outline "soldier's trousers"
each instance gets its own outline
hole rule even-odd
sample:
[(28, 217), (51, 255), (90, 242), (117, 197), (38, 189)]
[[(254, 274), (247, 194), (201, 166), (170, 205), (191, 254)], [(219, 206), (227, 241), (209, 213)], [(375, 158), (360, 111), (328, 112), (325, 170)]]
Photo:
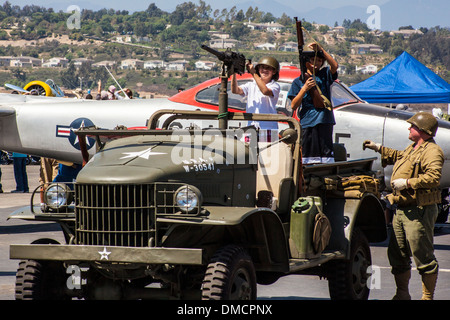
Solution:
[(437, 204), (420, 207), (414, 206), (399, 208), (398, 207), (394, 215), (392, 224), (393, 226), (388, 249), (388, 255), (389, 261), (392, 267), (392, 273), (397, 274), (402, 273), (411, 269), (411, 255), (420, 274), (432, 274), (438, 272), (438, 263), (434, 255), (433, 240), (434, 231), (434, 226), (438, 213)]

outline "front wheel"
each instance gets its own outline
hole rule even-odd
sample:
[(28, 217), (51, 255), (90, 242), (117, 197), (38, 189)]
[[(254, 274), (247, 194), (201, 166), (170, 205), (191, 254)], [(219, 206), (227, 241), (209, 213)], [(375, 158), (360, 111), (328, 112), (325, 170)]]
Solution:
[(256, 291), (256, 275), (254, 266), (250, 256), (243, 248), (235, 245), (229, 245), (218, 250), (212, 258), (206, 270), (202, 286), (202, 300), (255, 300), (257, 296)]
[(367, 282), (369, 275), (367, 271), (372, 262), (370, 249), (368, 241), (364, 234), (360, 229), (356, 228), (353, 232), (351, 240), (350, 259), (346, 260), (337, 260), (327, 263), (327, 269), (329, 290), (331, 299), (336, 300), (367, 300), (370, 292)]
[(66, 285), (66, 277), (64, 268), (62, 263), (58, 262), (42, 261), (28, 260), (20, 261), (16, 276), (15, 296), (16, 300), (65, 300), (70, 298), (65, 294)]

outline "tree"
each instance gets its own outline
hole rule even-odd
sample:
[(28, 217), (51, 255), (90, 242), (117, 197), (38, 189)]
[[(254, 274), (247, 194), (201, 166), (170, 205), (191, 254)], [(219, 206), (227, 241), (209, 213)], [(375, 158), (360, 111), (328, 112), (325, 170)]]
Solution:
[(155, 3), (151, 3), (148, 7), (145, 12), (146, 12), (149, 17), (161, 17), (163, 13), (163, 11), (156, 6)]
[(63, 86), (69, 89), (73, 89), (77, 87), (78, 80), (76, 72), (76, 69), (73, 63), (74, 62), (71, 62), (66, 70), (61, 71), (60, 74), (61, 79), (62, 83)]

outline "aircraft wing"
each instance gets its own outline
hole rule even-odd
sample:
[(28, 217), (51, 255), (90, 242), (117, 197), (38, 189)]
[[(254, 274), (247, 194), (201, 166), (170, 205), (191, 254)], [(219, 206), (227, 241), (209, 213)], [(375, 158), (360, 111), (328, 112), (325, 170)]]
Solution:
[(29, 93), (29, 91), (22, 88), (18, 86), (6, 83), (5, 82), (5, 87), (7, 87), (13, 90), (15, 90), (19, 92), (25, 93)]
[[(99, 128), (112, 129), (120, 125), (128, 127), (138, 127), (147, 126), (147, 121), (154, 112), (161, 109), (203, 110), (202, 108), (174, 102), (164, 98), (158, 99), (141, 99), (104, 101), (34, 96), (20, 96), (8, 94), (0, 96), (0, 118), (0, 149), (38, 156), (79, 163), (82, 161), (78, 138), (74, 131), (81, 127), (95, 126)], [(95, 139), (87, 138), (87, 144), (91, 155), (95, 153)], [(190, 126), (190, 122), (183, 120), (179, 127)]]

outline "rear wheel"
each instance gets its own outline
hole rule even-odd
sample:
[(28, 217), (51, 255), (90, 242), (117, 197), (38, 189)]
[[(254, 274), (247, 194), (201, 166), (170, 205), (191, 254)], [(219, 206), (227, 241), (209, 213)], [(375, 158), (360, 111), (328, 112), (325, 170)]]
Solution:
[(327, 269), (329, 290), (331, 299), (338, 300), (367, 300), (370, 292), (367, 282), (370, 275), (366, 272), (371, 263), (371, 254), (368, 241), (364, 234), (360, 229), (356, 228), (353, 232), (351, 242), (351, 251), (349, 260), (337, 260), (327, 263)]
[(251, 258), (243, 248), (235, 245), (231, 245), (219, 249), (212, 258), (207, 268), (202, 286), (202, 300), (255, 300), (257, 296), (256, 293), (256, 278), (255, 269)]

